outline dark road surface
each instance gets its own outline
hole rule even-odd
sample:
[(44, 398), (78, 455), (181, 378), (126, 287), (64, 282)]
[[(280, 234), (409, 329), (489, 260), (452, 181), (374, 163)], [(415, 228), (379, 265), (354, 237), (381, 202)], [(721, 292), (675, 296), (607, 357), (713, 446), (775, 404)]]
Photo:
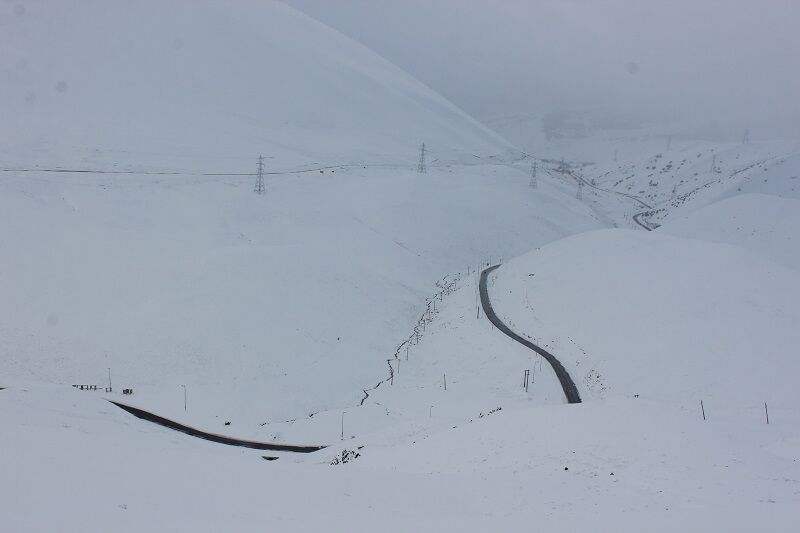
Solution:
[(577, 388), (574, 382), (566, 370), (558, 359), (547, 351), (515, 333), (506, 325), (501, 321), (493, 309), (489, 297), (487, 284), (489, 274), (502, 265), (495, 265), (484, 270), (481, 274), (479, 287), (481, 303), (485, 314), (492, 324), (508, 336), (544, 357), (552, 367), (561, 384), (565, 396), (568, 403), (581, 403), (581, 399)]
[(186, 434), (195, 437), (222, 444), (261, 450), (283, 451), (287, 452), (308, 453), (319, 451), (327, 446), (321, 445), (311, 446), (268, 443), (244, 440), (206, 432), (179, 423), (159, 416), (144, 410), (134, 407), (109, 400), (111, 403), (137, 417)]

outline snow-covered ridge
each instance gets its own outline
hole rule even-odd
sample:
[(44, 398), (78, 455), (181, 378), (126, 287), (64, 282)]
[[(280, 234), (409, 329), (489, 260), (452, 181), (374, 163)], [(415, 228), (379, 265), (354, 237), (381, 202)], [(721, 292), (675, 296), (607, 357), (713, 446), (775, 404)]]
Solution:
[(251, 159), (261, 152), (282, 169), (290, 164), (405, 161), (414, 160), (419, 144), (425, 141), (442, 156), (465, 152), (486, 155), (505, 151), (511, 146), (424, 85), (359, 44), (279, 2), (248, 0), (225, 2), (206, 0), (155, 1), (89, 0), (78, 2), (39, 1), (2, 5), (0, 25), (0, 162), (3, 166), (94, 165), (228, 171), (251, 170)]

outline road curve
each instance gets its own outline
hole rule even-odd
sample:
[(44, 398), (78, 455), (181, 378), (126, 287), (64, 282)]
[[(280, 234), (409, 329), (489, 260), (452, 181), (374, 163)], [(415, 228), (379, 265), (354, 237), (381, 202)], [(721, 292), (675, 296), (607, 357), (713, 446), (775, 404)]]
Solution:
[(570, 172), (569, 174), (575, 179), (583, 183), (583, 184), (596, 190), (625, 197), (634, 201), (647, 209), (648, 210), (634, 214), (632, 218), (635, 223), (647, 231), (652, 231), (658, 227), (658, 225), (653, 227), (639, 219), (648, 213), (654, 208), (634, 195), (619, 191), (603, 188), (593, 184), (588, 180), (582, 176)]
[(645, 212), (641, 212), (636, 214), (632, 217), (634, 221), (634, 222), (643, 228), (648, 231), (653, 231), (653, 228), (652, 228), (648, 225), (640, 220), (640, 217), (647, 213), (646, 210)]
[(544, 357), (552, 367), (561, 384), (565, 396), (568, 403), (581, 403), (581, 399), (577, 388), (574, 382), (566, 370), (557, 358), (547, 351), (515, 333), (506, 325), (500, 320), (491, 305), (488, 290), (488, 275), (502, 265), (497, 264), (482, 271), (479, 284), (480, 298), (483, 309), (486, 316), (493, 325), (508, 336)]
[(306, 453), (315, 452), (327, 447), (323, 445), (310, 446), (268, 443), (244, 440), (202, 431), (162, 417), (141, 409), (124, 404), (109, 400), (109, 402), (137, 417), (186, 434), (195, 437), (222, 444), (261, 450), (283, 451), (287, 452)]

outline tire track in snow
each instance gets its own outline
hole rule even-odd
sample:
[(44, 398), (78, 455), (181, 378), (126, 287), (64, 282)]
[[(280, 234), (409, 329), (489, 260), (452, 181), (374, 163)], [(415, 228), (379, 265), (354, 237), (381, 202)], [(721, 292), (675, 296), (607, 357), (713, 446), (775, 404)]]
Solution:
[(481, 304), (485, 315), (494, 326), (505, 334), (521, 344), (534, 351), (546, 359), (553, 369), (560, 382), (565, 396), (568, 403), (581, 403), (581, 399), (577, 387), (569, 374), (558, 359), (547, 351), (515, 333), (497, 316), (491, 304), (488, 292), (488, 276), (495, 270), (502, 265), (497, 264), (482, 271), (480, 279), (479, 288)]

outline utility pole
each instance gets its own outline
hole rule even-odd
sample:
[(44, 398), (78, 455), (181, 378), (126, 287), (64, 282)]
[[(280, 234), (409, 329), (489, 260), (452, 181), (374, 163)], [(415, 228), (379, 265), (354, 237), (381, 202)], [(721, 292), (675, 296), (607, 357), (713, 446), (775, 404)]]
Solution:
[(257, 176), (254, 192), (260, 195), (264, 195), (266, 191), (264, 180), (264, 173), (263, 156), (260, 155), (258, 159)]
[(426, 159), (426, 147), (424, 141), (421, 146), (420, 157), (417, 169), (417, 173), (423, 174), (427, 172)]
[(183, 387), (184, 393), (184, 404), (185, 412), (187, 412), (187, 389), (185, 384), (180, 385)]
[(529, 185), (531, 188), (536, 189), (538, 185), (537, 180), (537, 163), (535, 160), (532, 164), (531, 171), (531, 176), (530, 180)]

